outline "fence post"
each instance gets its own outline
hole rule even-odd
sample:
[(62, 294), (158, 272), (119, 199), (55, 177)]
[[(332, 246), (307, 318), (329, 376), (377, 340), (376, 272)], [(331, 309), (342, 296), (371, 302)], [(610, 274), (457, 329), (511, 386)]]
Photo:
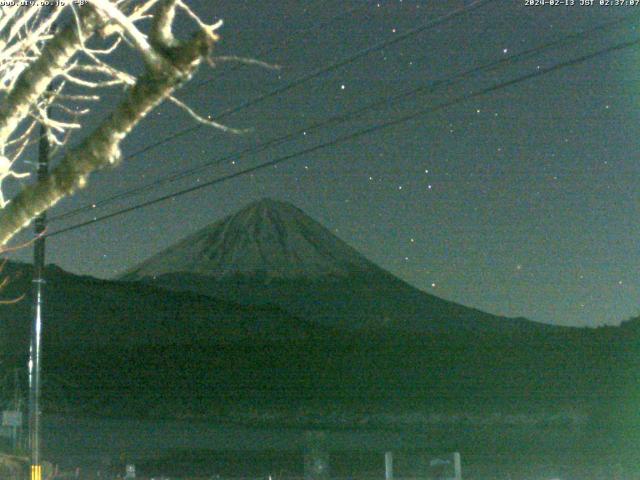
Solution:
[(462, 478), (461, 465), (461, 457), (459, 452), (454, 452), (453, 454), (454, 468), (455, 479), (457, 480), (461, 480)]
[(393, 480), (393, 453), (389, 451), (385, 453), (385, 480)]
[(309, 431), (305, 433), (306, 452), (304, 456), (304, 480), (329, 480), (329, 452), (328, 452), (326, 435), (324, 432), (316, 431)]

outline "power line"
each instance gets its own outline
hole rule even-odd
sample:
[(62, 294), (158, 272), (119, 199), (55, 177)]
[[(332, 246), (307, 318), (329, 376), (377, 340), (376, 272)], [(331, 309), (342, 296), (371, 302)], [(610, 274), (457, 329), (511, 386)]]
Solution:
[(373, 133), (413, 120), (421, 116), (441, 110), (476, 97), (482, 96), (568, 67), (574, 66), (607, 54), (635, 46), (640, 45), (640, 39), (620, 43), (549, 67), (539, 69), (534, 72), (511, 79), (426, 109), (419, 110), (410, 114), (338, 137), (330, 141), (310, 147), (246, 169), (214, 179), (210, 181), (184, 189), (135, 205), (80, 223), (54, 231), (46, 236), (51, 237), (96, 223), (183, 195), (279, 164), (307, 154)]
[(161, 185), (179, 180), (199, 172), (207, 168), (218, 165), (231, 160), (236, 160), (250, 154), (257, 153), (295, 138), (302, 134), (348, 121), (367, 111), (390, 105), (417, 94), (430, 93), (442, 87), (448, 87), (476, 74), (496, 69), (507, 64), (513, 64), (528, 59), (545, 51), (574, 40), (589, 36), (598, 31), (602, 31), (639, 18), (640, 14), (632, 17), (624, 17), (589, 29), (574, 33), (539, 46), (528, 49), (517, 54), (494, 61), (487, 64), (472, 68), (449, 77), (399, 93), (391, 97), (385, 97), (358, 108), (345, 113), (336, 115), (295, 130), (281, 136), (273, 138), (256, 146), (246, 148), (191, 168), (176, 172), (160, 178), (141, 186), (126, 190), (93, 203), (85, 205), (51, 218), (50, 221), (57, 221), (110, 203), (116, 200), (136, 195), (155, 188)]
[[(329, 26), (337, 20), (352, 14), (367, 7), (366, 3), (355, 6), (335, 15), (329, 19), (321, 23), (315, 24), (308, 28), (299, 30), (297, 34), (307, 34), (315, 30), (321, 30)], [(202, 81), (194, 85), (194, 88), (199, 88), (222, 78), (226, 75), (234, 72), (245, 65), (242, 63), (238, 63), (229, 69), (214, 77)], [(61, 218), (73, 215), (79, 211), (89, 208), (94, 208), (92, 204), (73, 211), (56, 216), (50, 217), (49, 221), (54, 221)], [(258, 57), (271, 53), (281, 47), (286, 46), (286, 40), (276, 47), (266, 48), (259, 51), (256, 55)], [(163, 143), (156, 145), (150, 145), (125, 157), (125, 160), (130, 159), (138, 155), (158, 146)], [(176, 133), (178, 137), (198, 129), (202, 125), (197, 125)], [(116, 198), (120, 197), (119, 193)], [(227, 116), (223, 111), (223, 115)], [(164, 138), (161, 142), (165, 142)]]
[[(274, 89), (264, 94), (244, 102), (237, 106), (223, 111), (220, 115), (216, 116), (216, 120), (220, 120), (275, 96), (279, 95), (318, 77), (323, 74), (331, 72), (356, 61), (372, 53), (400, 42), (468, 13), (496, 0), (476, 0), (466, 6), (462, 7), (413, 29), (407, 31), (401, 34), (397, 34), (390, 39), (379, 42), (371, 46), (356, 52), (350, 56), (309, 73), (298, 78), (285, 85)], [(128, 160), (204, 127), (200, 124), (182, 130), (138, 150), (125, 157), (124, 160)]]

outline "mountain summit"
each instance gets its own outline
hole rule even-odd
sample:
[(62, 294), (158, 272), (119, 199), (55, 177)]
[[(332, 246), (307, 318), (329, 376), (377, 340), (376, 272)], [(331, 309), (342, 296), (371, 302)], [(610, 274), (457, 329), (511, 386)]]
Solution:
[(266, 198), (250, 204), (240, 211), (204, 228), (156, 255), (126, 273), (123, 278), (129, 280), (175, 273), (187, 273), (207, 276), (219, 279), (241, 275), (283, 279), (308, 278), (330, 275), (343, 276), (377, 268), (354, 249), (336, 237), (324, 227), (296, 207), (288, 203)]

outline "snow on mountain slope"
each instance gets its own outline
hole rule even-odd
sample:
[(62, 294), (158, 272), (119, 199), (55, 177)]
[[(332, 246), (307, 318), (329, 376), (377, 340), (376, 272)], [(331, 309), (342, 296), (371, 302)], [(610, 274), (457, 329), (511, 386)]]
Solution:
[(367, 260), (354, 249), (336, 237), (324, 227), (291, 204), (270, 199), (263, 199), (249, 205), (240, 211), (191, 235), (173, 246), (157, 254), (125, 274), (122, 278), (129, 280), (158, 276), (169, 273), (187, 273), (203, 275), (220, 279), (240, 274), (248, 276), (257, 275), (272, 278), (311, 278), (329, 275), (343, 276), (357, 272), (379, 270), (376, 266)]

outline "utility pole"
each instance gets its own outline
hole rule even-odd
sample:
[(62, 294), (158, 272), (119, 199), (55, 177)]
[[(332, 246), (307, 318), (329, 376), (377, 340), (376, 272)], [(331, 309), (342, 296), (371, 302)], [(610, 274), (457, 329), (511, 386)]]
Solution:
[[(29, 364), (29, 436), (30, 458), (30, 480), (42, 480), (42, 467), (40, 454), (41, 426), (40, 394), (41, 386), (41, 349), (43, 304), (45, 249), (45, 239), (43, 235), (46, 228), (46, 211), (36, 217), (35, 222), (34, 262), (33, 275), (33, 319), (31, 333)], [(40, 129), (37, 171), (37, 181), (44, 181), (48, 175), (50, 145), (49, 144), (47, 127), (42, 123)]]
[(15, 411), (18, 418), (19, 419), (15, 428), (15, 432), (13, 442), (13, 450), (15, 454), (18, 450), (18, 448), (22, 446), (23, 430), (23, 422), (22, 418), (23, 414), (23, 401), (20, 392), (20, 383), (19, 368), (14, 368), (14, 396), (12, 409)]

